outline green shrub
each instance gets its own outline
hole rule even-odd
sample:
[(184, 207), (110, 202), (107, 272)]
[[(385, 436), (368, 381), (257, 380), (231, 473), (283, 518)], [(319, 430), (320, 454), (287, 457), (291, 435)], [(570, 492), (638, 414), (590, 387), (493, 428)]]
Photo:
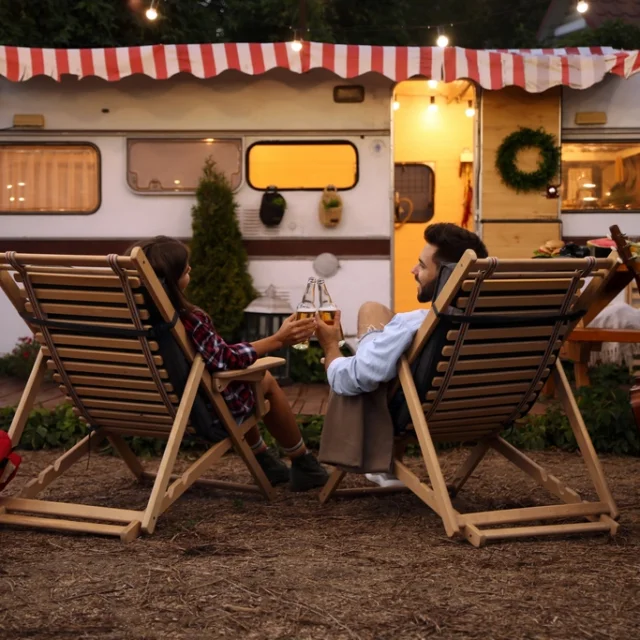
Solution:
[(0, 358), (0, 376), (5, 376), (17, 378), (23, 380), (27, 380), (33, 367), (35, 360), (40, 349), (40, 344), (31, 337), (22, 337), (11, 352), (1, 357)]
[(257, 295), (248, 268), (248, 258), (236, 216), (237, 207), (230, 184), (224, 175), (216, 171), (214, 163), (208, 158), (196, 192), (197, 204), (192, 208), (191, 279), (187, 294), (189, 299), (212, 317), (217, 330), (226, 340), (233, 342), (240, 340), (244, 316), (244, 309)]
[[(323, 383), (327, 383), (325, 367), (320, 360), (325, 356), (320, 346), (312, 342), (307, 350), (301, 350), (291, 349), (291, 363), (290, 376), (293, 382), (304, 384)], [(343, 355), (350, 356), (354, 354), (346, 344), (341, 350)]]

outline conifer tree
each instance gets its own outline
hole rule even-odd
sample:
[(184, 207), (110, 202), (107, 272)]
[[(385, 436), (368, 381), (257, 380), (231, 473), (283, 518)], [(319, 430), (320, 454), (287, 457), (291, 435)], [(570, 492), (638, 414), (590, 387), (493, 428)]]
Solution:
[(188, 298), (211, 316), (218, 332), (228, 341), (238, 341), (241, 337), (244, 308), (257, 296), (248, 267), (248, 256), (243, 244), (236, 213), (237, 207), (230, 184), (226, 177), (215, 169), (215, 164), (209, 157), (205, 164), (196, 193), (197, 203), (192, 209), (191, 279), (188, 291)]

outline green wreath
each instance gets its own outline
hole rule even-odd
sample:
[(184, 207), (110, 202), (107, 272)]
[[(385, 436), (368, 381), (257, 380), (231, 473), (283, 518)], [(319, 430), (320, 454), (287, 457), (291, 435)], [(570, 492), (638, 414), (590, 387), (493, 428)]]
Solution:
[[(527, 192), (545, 189), (548, 185), (553, 183), (554, 179), (557, 175), (560, 164), (561, 155), (554, 136), (545, 132), (542, 127), (536, 130), (521, 127), (518, 131), (512, 133), (504, 139), (497, 152), (495, 165), (504, 183), (518, 192)], [(539, 149), (541, 157), (536, 171), (530, 172), (524, 172), (518, 169), (516, 162), (517, 155), (520, 150), (533, 147)]]

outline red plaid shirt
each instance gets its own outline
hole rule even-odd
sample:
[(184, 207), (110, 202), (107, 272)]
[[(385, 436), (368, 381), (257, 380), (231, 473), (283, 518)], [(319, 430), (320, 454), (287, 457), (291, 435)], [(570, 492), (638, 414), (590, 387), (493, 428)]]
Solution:
[[(247, 368), (257, 360), (257, 354), (255, 350), (250, 344), (245, 342), (232, 345), (228, 345), (216, 331), (211, 319), (206, 313), (199, 308), (195, 308), (189, 313), (184, 313), (181, 318), (186, 330), (196, 349), (204, 360), (207, 370), (213, 373), (228, 370), (239, 370)], [(233, 417), (238, 421), (242, 421), (252, 414), (255, 404), (255, 396), (249, 383), (236, 381), (229, 384), (222, 395)], [(214, 422), (218, 423), (219, 419), (214, 415)]]

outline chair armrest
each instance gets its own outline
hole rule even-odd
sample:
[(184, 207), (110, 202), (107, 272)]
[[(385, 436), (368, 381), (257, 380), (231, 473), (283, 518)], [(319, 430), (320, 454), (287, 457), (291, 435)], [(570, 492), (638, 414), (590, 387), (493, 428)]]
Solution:
[(219, 391), (223, 391), (229, 383), (233, 381), (256, 382), (260, 382), (268, 370), (285, 364), (286, 360), (281, 358), (271, 357), (265, 357), (259, 359), (252, 365), (244, 369), (225, 371), (217, 373), (211, 375), (212, 382), (215, 388)]
[(265, 357), (257, 360), (256, 362), (245, 369), (232, 370), (216, 373), (211, 375), (212, 379), (225, 380), (236, 380), (244, 378), (248, 375), (254, 374), (258, 372), (265, 372), (269, 369), (284, 365), (287, 361), (283, 358), (271, 357)]

